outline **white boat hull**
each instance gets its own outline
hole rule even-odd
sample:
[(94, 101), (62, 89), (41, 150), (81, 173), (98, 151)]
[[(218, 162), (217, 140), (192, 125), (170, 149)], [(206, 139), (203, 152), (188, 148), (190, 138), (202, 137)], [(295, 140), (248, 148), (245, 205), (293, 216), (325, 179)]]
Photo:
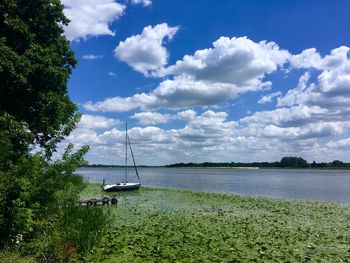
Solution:
[(107, 192), (123, 191), (136, 190), (140, 188), (141, 184), (142, 183), (119, 183), (115, 184), (107, 184), (102, 187), (103, 190)]

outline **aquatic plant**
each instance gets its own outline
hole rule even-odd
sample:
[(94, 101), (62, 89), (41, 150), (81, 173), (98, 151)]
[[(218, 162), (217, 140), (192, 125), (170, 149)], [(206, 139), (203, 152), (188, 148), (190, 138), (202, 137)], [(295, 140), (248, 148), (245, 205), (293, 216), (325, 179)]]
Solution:
[[(93, 249), (86, 257), (86, 261), (111, 262), (186, 262), (267, 262), (288, 262), (323, 261), (328, 262), (345, 261), (350, 258), (350, 250), (348, 245), (350, 240), (350, 208), (337, 204), (309, 201), (291, 201), (259, 197), (247, 197), (156, 188), (143, 188), (135, 193), (117, 193), (120, 202), (117, 208), (113, 208), (113, 225), (105, 231), (99, 247)], [(97, 185), (90, 185), (85, 193), (96, 194), (99, 192)]]

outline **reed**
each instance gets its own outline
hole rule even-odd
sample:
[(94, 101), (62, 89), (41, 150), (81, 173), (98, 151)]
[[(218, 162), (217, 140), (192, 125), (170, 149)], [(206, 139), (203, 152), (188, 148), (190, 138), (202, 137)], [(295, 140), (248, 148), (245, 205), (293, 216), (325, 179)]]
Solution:
[[(110, 221), (110, 216), (107, 208), (93, 207), (87, 207), (69, 206), (64, 209), (64, 213), (61, 225), (62, 236), (67, 243), (65, 244), (70, 244), (71, 249), (75, 248), (79, 251), (84, 252), (88, 251), (94, 246), (98, 244), (101, 239), (102, 235), (102, 231), (109, 225)], [(69, 249), (69, 247), (65, 249)]]

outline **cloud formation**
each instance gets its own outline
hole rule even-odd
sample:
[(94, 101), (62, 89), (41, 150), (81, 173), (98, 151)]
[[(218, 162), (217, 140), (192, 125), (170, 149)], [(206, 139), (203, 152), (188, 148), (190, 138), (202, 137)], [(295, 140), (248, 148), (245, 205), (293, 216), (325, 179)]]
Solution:
[(64, 5), (64, 13), (70, 21), (69, 26), (64, 26), (65, 34), (68, 40), (72, 41), (74, 40), (85, 39), (89, 37), (104, 35), (109, 35), (113, 36), (116, 34), (110, 28), (110, 24), (122, 16), (126, 7), (125, 5), (118, 3), (113, 0), (62, 0), (62, 4)]
[[(126, 98), (116, 97), (95, 103), (89, 102), (84, 105), (86, 109), (94, 111), (126, 111), (137, 108), (144, 110), (153, 110), (161, 108), (177, 109), (201, 106), (216, 105), (250, 91), (256, 91), (270, 86), (271, 82), (263, 80), (266, 75), (275, 71), (285, 63), (290, 55), (287, 51), (281, 49), (273, 42), (262, 41), (257, 44), (245, 37), (237, 38), (228, 38), (222, 37), (213, 43), (213, 48), (196, 51), (193, 56), (185, 56), (183, 60), (177, 61), (175, 65), (165, 68), (167, 54), (165, 48), (161, 46), (166, 31), (175, 34), (177, 28), (169, 28), (165, 23), (154, 27), (146, 27), (141, 35), (133, 36), (122, 42), (116, 49), (117, 56), (125, 61), (137, 70), (147, 75), (151, 73), (155, 76), (173, 76), (161, 82), (158, 87), (148, 94), (142, 93)], [(160, 31), (164, 33), (154, 37), (155, 31)], [(149, 44), (143, 45), (144, 40)], [(153, 49), (148, 47), (154, 45)]]
[(166, 123), (173, 117), (169, 114), (163, 114), (155, 112), (138, 112), (140, 113), (135, 113), (131, 118), (137, 119), (141, 124), (146, 124), (151, 125), (163, 123)]
[[(89, 102), (83, 106), (90, 111), (119, 112), (139, 109), (145, 112), (137, 112), (131, 117), (138, 120), (139, 124), (130, 129), (130, 136), (135, 143), (142, 163), (154, 163), (153, 153), (157, 152), (157, 164), (192, 161), (272, 161), (288, 155), (298, 155), (309, 160), (328, 161), (335, 159), (348, 160), (347, 151), (350, 144), (350, 62), (348, 58), (349, 48), (344, 46), (334, 49), (327, 55), (321, 56), (315, 48), (305, 50), (296, 56), (279, 48), (276, 43), (263, 41), (257, 43), (245, 38), (221, 38), (213, 43), (213, 47), (197, 51), (167, 67), (161, 63), (153, 69), (144, 70), (148, 75), (164, 77), (153, 91), (146, 93), (140, 93), (126, 98), (116, 97), (95, 103)], [(238, 119), (217, 107), (216, 111), (208, 110), (208, 106), (219, 105), (250, 91), (259, 91), (271, 86), (268, 76), (283, 67), (280, 74), (286, 74), (295, 69), (302, 73), (294, 88), (284, 91), (276, 91), (258, 98), (258, 104), (265, 104), (277, 100), (276, 105), (259, 106), (269, 110), (258, 111)], [(123, 133), (116, 128), (99, 133), (95, 127), (84, 134), (77, 134), (76, 141), (90, 141), (98, 151), (117, 151), (121, 146)], [(170, 129), (155, 127), (161, 123), (167, 123), (176, 120)], [(157, 113), (157, 109), (171, 109), (171, 114)], [(332, 157), (328, 154), (331, 149)]]
[(310, 73), (306, 73), (299, 79), (299, 83), (297, 87), (288, 91), (285, 96), (278, 99), (278, 106), (281, 107), (297, 105), (306, 105), (311, 106), (316, 105), (328, 110), (330, 115), (336, 118), (340, 116), (345, 117), (345, 116), (350, 117), (350, 107), (349, 103), (350, 97), (350, 61), (347, 57), (350, 49), (343, 46), (332, 50), (330, 54), (318, 60), (317, 66), (312, 66), (322, 70), (317, 77), (317, 81), (310, 83)]
[(272, 102), (272, 100), (276, 97), (278, 97), (282, 95), (283, 94), (279, 91), (277, 92), (276, 92), (266, 95), (262, 96), (260, 100), (257, 102), (260, 104), (264, 104)]
[(281, 50), (276, 43), (264, 41), (257, 43), (245, 37), (231, 38), (225, 37), (221, 37), (213, 43), (213, 47), (197, 51), (192, 55), (187, 55), (181, 60), (176, 62), (176, 64), (160, 71), (159, 74), (164, 75), (185, 75), (190, 76), (195, 80), (207, 81), (211, 83), (225, 83), (234, 85), (239, 88), (243, 88), (256, 89), (262, 86), (262, 80), (266, 74), (270, 74), (286, 62), (290, 55), (286, 50)]
[[(138, 163), (147, 164), (163, 164), (192, 161), (196, 162), (211, 161), (273, 161), (287, 155), (298, 155), (310, 160), (322, 160), (335, 157), (327, 155), (328, 149), (338, 150), (345, 149), (349, 144), (349, 139), (335, 140), (335, 136), (343, 135), (350, 128), (350, 121), (339, 121), (327, 120), (327, 111), (316, 106), (308, 107), (304, 105), (278, 109), (256, 113), (251, 116), (235, 121), (228, 120), (228, 112), (208, 110), (200, 114), (193, 110), (182, 111), (174, 115), (156, 114), (156, 112), (135, 114), (138, 118), (150, 119), (149, 124), (142, 123), (150, 126), (129, 128), (129, 135), (133, 143), (134, 149)], [(124, 149), (124, 127), (114, 128), (116, 124), (111, 125), (105, 120), (98, 121), (94, 120), (87, 123), (99, 122), (101, 124), (80, 126), (68, 139), (78, 145), (87, 144), (91, 146), (90, 158), (98, 160), (102, 163), (121, 163)], [(165, 119), (171, 120), (178, 119), (185, 123), (182, 127), (167, 129), (156, 127), (157, 118), (162, 119), (165, 115)], [(345, 160), (344, 150), (337, 154), (338, 159)], [(99, 127), (108, 127), (102, 133), (98, 132)], [(153, 155), (157, 152), (157, 158)]]
[(104, 116), (84, 114), (78, 124), (78, 128), (85, 129), (104, 129), (109, 128), (120, 123), (118, 120), (104, 117)]
[(166, 23), (162, 23), (155, 26), (148, 26), (144, 28), (141, 34), (131, 36), (126, 39), (118, 44), (114, 51), (115, 57), (120, 60), (125, 62), (135, 70), (144, 74), (144, 75), (148, 75), (152, 71), (156, 70), (167, 64), (168, 58), (168, 53), (165, 47), (163, 46), (165, 39), (171, 40), (178, 30), (178, 27), (169, 27)]

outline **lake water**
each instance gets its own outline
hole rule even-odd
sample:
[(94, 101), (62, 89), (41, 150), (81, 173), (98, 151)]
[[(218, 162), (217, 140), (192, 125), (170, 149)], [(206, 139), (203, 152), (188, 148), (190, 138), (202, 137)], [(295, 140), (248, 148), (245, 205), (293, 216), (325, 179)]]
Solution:
[[(224, 169), (212, 168), (208, 169), (196, 168), (140, 168), (139, 172), (143, 186), (168, 187), (173, 188), (188, 189), (209, 192), (220, 192), (241, 195), (249, 195), (266, 196), (290, 199), (304, 199), (350, 203), (350, 170), (306, 170), (284, 169)], [(108, 182), (115, 182), (123, 180), (124, 173), (124, 169), (120, 168), (81, 168), (76, 171), (83, 176), (86, 181), (91, 182), (102, 182), (103, 178)], [(137, 180), (131, 168), (128, 170), (130, 182)]]

